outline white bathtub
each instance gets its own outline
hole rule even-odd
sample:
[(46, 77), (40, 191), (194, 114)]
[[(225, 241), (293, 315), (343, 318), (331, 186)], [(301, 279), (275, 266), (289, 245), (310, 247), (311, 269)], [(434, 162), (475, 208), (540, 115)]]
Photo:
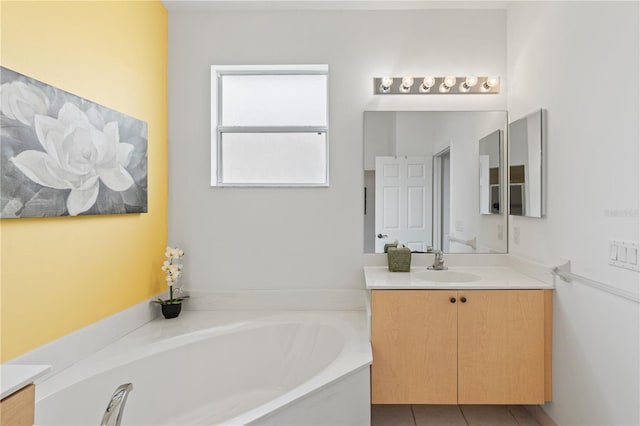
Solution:
[(243, 425), (247, 424), (332, 425), (369, 425), (369, 369), (371, 353), (363, 312), (288, 313), (192, 312), (186, 311), (176, 320), (155, 320), (100, 351), (36, 386), (36, 425), (98, 425), (113, 391), (121, 384), (131, 382), (134, 387), (125, 404), (122, 425)]

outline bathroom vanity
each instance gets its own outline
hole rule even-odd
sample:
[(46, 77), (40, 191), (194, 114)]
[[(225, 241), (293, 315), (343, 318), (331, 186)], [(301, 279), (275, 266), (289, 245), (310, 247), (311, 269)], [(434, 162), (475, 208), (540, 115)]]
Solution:
[(551, 374), (552, 286), (521, 274), (507, 267), (492, 266), (488, 267), (455, 267), (445, 271), (432, 271), (418, 267), (406, 273), (391, 273), (384, 267), (365, 267), (366, 284), (371, 293), (371, 333), (373, 356), (371, 372), (372, 404), (540, 404), (551, 400)]
[(0, 425), (23, 426), (34, 425), (34, 415), (35, 385), (33, 384), (35, 380), (50, 371), (51, 367), (47, 365), (10, 365), (4, 364), (0, 366)]

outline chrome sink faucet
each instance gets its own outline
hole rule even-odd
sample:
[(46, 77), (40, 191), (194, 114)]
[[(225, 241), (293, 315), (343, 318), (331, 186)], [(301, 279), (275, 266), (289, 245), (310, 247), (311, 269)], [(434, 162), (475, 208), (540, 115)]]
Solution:
[(428, 267), (428, 269), (433, 270), (447, 270), (448, 268), (444, 263), (443, 252), (440, 250), (436, 250), (434, 253), (434, 261), (433, 265)]

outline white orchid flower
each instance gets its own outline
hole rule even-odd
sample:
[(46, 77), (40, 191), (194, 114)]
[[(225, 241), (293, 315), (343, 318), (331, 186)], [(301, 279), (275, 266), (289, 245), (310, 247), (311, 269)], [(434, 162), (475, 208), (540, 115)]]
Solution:
[(124, 167), (128, 166), (133, 150), (133, 145), (119, 142), (118, 122), (110, 122), (102, 126), (103, 120), (97, 110), (92, 109), (85, 113), (71, 103), (65, 103), (61, 108), (56, 119), (47, 116), (35, 114), (34, 125), (38, 139), (45, 151), (27, 150), (12, 158), (13, 163), (31, 180), (43, 186), (56, 189), (71, 189), (67, 202), (67, 208), (70, 215), (75, 216), (91, 208), (96, 202), (99, 189), (99, 179), (110, 189), (119, 192), (124, 191), (134, 185), (134, 180)]
[(11, 82), (0, 85), (0, 107), (3, 114), (10, 119), (17, 120), (28, 126), (34, 125), (34, 115), (46, 115), (49, 108), (49, 100), (43, 92), (36, 86), (19, 81)]
[[(165, 271), (165, 278), (170, 291), (173, 291), (173, 286), (181, 275), (181, 272), (183, 265), (179, 263), (174, 263), (174, 260), (179, 258), (183, 256), (184, 252), (180, 249), (167, 246), (165, 252), (165, 257), (168, 259), (163, 262), (163, 264), (161, 268), (164, 273)], [(177, 289), (178, 293), (181, 289)]]

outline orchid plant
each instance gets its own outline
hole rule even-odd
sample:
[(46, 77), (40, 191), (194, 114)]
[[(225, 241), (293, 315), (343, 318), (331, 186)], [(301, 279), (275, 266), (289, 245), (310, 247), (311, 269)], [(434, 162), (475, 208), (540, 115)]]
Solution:
[(182, 272), (182, 264), (177, 261), (184, 256), (184, 252), (182, 249), (178, 248), (167, 247), (165, 253), (166, 260), (164, 262), (161, 268), (164, 273), (165, 273), (167, 285), (169, 289), (169, 299), (163, 299), (160, 298), (153, 302), (164, 305), (171, 304), (179, 304), (188, 296), (180, 296), (182, 289), (178, 287), (175, 291), (178, 297), (174, 297), (174, 286)]

